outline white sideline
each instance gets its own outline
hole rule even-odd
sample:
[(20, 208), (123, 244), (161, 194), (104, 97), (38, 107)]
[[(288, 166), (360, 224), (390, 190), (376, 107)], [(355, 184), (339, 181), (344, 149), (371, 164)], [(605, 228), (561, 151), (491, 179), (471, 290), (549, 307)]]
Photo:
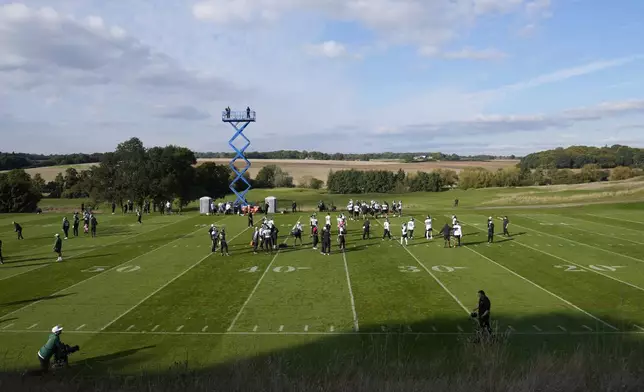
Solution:
[(350, 297), (350, 301), (352, 310), (354, 327), (355, 332), (359, 332), (359, 325), (358, 318), (356, 310), (354, 295), (353, 294), (348, 265), (344, 248), (342, 252), (343, 256), (344, 264), (346, 275), (347, 281)]
[[(62, 293), (68, 290), (81, 284), (89, 281), (101, 275), (106, 272), (116, 269), (137, 259), (150, 253), (154, 252), (186, 237), (202, 229), (200, 228), (194, 231), (179, 238), (154, 249), (144, 253), (122, 263), (107, 270), (102, 273), (97, 273), (89, 277), (74, 284), (47, 296), (47, 297), (51, 297)], [(43, 301), (45, 299), (40, 299), (42, 300), (35, 301), (2, 316), (0, 316), (0, 320), (1, 320), (20, 311), (30, 307)], [(150, 233), (157, 230), (176, 223), (182, 222), (188, 219), (182, 219), (184, 220), (177, 221), (145, 233)], [(108, 244), (111, 245), (120, 242), (120, 241)]]
[[(214, 253), (212, 252), (207, 255), (172, 279), (143, 299), (136, 304), (101, 328), (101, 330), (104, 330), (126, 315), (156, 294), (181, 277), (208, 258)], [(236, 238), (248, 230), (248, 226), (246, 228), (236, 235), (230, 239), (231, 242)], [(203, 230), (200, 226), (200, 228), (195, 231)], [(220, 222), (228, 218), (223, 218)]]
[[(452, 297), (460, 306), (467, 314), (470, 314), (470, 310), (466, 307), (463, 304), (433, 273), (422, 263), (419, 260), (419, 259), (404, 246), (397, 241), (396, 242), (396, 238), (393, 234), (392, 237), (396, 243), (400, 245), (408, 254), (412, 256), (417, 263)], [(382, 228), (382, 225), (378, 219), (375, 220)]]
[[(248, 297), (232, 321), (230, 325), (227, 330), (229, 332), (233, 329), (237, 321), (243, 312), (245, 308), (252, 298), (257, 290), (259, 286), (270, 269), (280, 252), (279, 246), (277, 252), (263, 273), (259, 279)], [(286, 243), (289, 237), (288, 234), (283, 243)], [(300, 215), (297, 220), (299, 222), (302, 216)]]

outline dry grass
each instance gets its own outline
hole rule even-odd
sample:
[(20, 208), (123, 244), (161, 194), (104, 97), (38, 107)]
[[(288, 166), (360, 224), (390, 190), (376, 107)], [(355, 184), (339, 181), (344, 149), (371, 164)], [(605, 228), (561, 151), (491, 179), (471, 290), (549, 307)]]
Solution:
[[(460, 172), (464, 167), (479, 166), (492, 170), (513, 166), (517, 164), (519, 160), (498, 160), (483, 162), (425, 162), (405, 163), (388, 160), (379, 160), (363, 162), (359, 161), (305, 160), (267, 160), (255, 159), (251, 161), (250, 176), (254, 177), (261, 168), (267, 165), (273, 164), (277, 165), (290, 174), (297, 184), (305, 183), (307, 178), (314, 177), (326, 181), (329, 170), (346, 170), (350, 169), (363, 170), (383, 170), (396, 171), (401, 168), (407, 172), (428, 171), (440, 168), (450, 169)], [(35, 168), (25, 170), (32, 176), (38, 172), (47, 181), (52, 181), (58, 173), (63, 172), (69, 167), (73, 167), (79, 170), (87, 169), (95, 164), (90, 163), (76, 165)], [(230, 159), (199, 159), (197, 165), (207, 162), (214, 162), (220, 164), (228, 165)]]
[(298, 364), (276, 355), (230, 363), (206, 370), (191, 370), (188, 363), (177, 363), (173, 368), (161, 373), (140, 373), (130, 376), (103, 376), (99, 377), (49, 376), (43, 379), (9, 374), (0, 375), (0, 389), (8, 391), (47, 391), (52, 392), (75, 391), (151, 391), (160, 392), (183, 391), (199, 392), (222, 391), (259, 391), (282, 392), (298, 391), (337, 392), (391, 392), (395, 391), (470, 392), (475, 391), (498, 392), (540, 392), (555, 391), (568, 392), (641, 391), (644, 384), (641, 354), (635, 350), (625, 353), (619, 345), (581, 346), (572, 352), (558, 354), (543, 350), (521, 360), (516, 359), (505, 344), (456, 347), (459, 352), (456, 358), (448, 352), (439, 353), (432, 358), (409, 360), (403, 356), (377, 359), (374, 367), (366, 367), (360, 360), (349, 360), (336, 352), (336, 358), (315, 370), (300, 368)]
[[(554, 193), (547, 194), (546, 192), (531, 192), (510, 194), (499, 198), (480, 203), (486, 205), (548, 205), (552, 204), (565, 205), (572, 203), (595, 203), (604, 201), (613, 202), (618, 198), (622, 201), (631, 200), (644, 197), (644, 185), (618, 190), (615, 189), (598, 192), (583, 192), (576, 194), (558, 195)], [(564, 191), (569, 189), (561, 189)]]
[[(277, 165), (290, 174), (298, 185), (305, 182), (307, 178), (314, 177), (326, 181), (329, 171), (348, 170), (352, 169), (359, 170), (381, 170), (396, 171), (400, 169), (410, 173), (420, 171), (430, 171), (441, 168), (454, 170), (458, 172), (467, 167), (476, 166), (480, 166), (490, 170), (514, 166), (520, 161), (516, 160), (498, 160), (483, 162), (424, 162), (404, 163), (396, 161), (383, 160), (369, 161), (344, 161), (322, 160), (263, 160), (257, 159), (251, 161), (250, 176), (254, 177), (261, 168), (267, 165), (273, 164)], [(198, 164), (206, 162), (215, 162), (221, 164), (228, 164), (229, 159), (200, 159)]]

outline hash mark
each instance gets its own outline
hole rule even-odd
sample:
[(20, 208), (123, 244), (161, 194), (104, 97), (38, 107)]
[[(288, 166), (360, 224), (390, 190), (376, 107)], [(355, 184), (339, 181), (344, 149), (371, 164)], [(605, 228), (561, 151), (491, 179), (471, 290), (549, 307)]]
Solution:
[(27, 328), (27, 330), (28, 330), (32, 329), (38, 325), (37, 323), (35, 324), (34, 324)]
[(590, 327), (586, 325), (582, 325), (582, 327), (590, 331), (593, 331), (591, 327), (590, 329)]
[(460, 325), (458, 325), (457, 328), (459, 332), (464, 332), (464, 331)]
[(562, 327), (564, 326), (558, 325), (558, 328), (565, 332), (567, 332), (566, 328)]
[(135, 325), (131, 325), (125, 330), (128, 331), (129, 331), (135, 327)]
[(87, 324), (83, 324), (77, 328), (76, 327), (76, 331), (83, 329), (86, 325)]
[(334, 326), (330, 326), (330, 332), (334, 332)]
[(304, 331), (307, 332), (308, 332), (309, 326), (307, 325), (304, 326)]
[(258, 327), (256, 324), (253, 329), (253, 332), (256, 332), (258, 328)]
[(205, 326), (202, 330), (202, 332), (206, 332), (206, 331), (208, 328), (208, 326)]
[(5, 330), (13, 326), (14, 324), (15, 323), (11, 323), (7, 325), (2, 328), (4, 330)]
[(536, 331), (541, 332), (543, 331), (538, 327), (539, 326), (533, 325), (533, 326), (533, 327)]
[(634, 327), (635, 327), (641, 331), (644, 331), (644, 328), (638, 325), (634, 325)]
[(279, 332), (282, 332), (284, 328), (284, 325), (281, 325), (279, 328)]
[(159, 326), (160, 325), (156, 325), (151, 331), (153, 332), (157, 330)]
[(436, 330), (438, 329), (434, 326), (431, 327), (434, 332), (438, 331)]
[(184, 326), (185, 325), (183, 325), (179, 326), (176, 330), (178, 332), (182, 330)]

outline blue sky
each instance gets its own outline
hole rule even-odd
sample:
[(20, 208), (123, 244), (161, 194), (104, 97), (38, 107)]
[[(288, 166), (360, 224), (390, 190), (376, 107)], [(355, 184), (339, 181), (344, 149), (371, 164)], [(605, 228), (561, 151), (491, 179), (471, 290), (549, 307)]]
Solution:
[(224, 106), (242, 109), (249, 105), (257, 111), (258, 122), (247, 128), (252, 150), (301, 149), (331, 152), (436, 151), (465, 154), (523, 154), (556, 146), (622, 144), (644, 147), (644, 26), (644, 1), (552, 0), (206, 0), (199, 1), (143, 0), (120, 1), (72, 0), (11, 2), (0, 0), (0, 151), (52, 153), (109, 151), (126, 138), (137, 136), (148, 146), (178, 144), (200, 151), (227, 151), (232, 128), (220, 121)]

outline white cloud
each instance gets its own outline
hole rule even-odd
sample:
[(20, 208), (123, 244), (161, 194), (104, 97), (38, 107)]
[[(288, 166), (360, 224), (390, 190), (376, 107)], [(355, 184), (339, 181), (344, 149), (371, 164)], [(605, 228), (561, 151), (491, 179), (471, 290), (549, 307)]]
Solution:
[(234, 26), (240, 23), (250, 24), (277, 20), (285, 15), (295, 11), (306, 11), (336, 20), (356, 22), (368, 29), (377, 33), (382, 41), (391, 44), (414, 45), (419, 48), (419, 53), (425, 54), (443, 46), (461, 33), (471, 28), (478, 18), (488, 15), (511, 13), (534, 14), (535, 9), (544, 9), (549, 6), (542, 0), (460, 0), (309, 0), (305, 1), (289, 0), (204, 0), (195, 4), (192, 9), (194, 17), (199, 20), (210, 21), (220, 25)]
[(330, 41), (326, 41), (322, 43), (307, 46), (306, 50), (310, 55), (331, 58), (337, 58), (347, 56), (348, 54), (347, 48), (342, 44), (332, 40)]
[(447, 52), (442, 55), (444, 58), (451, 59), (481, 60), (492, 60), (503, 59), (509, 56), (505, 53), (496, 49), (489, 49), (477, 50), (470, 48), (465, 48), (458, 51), (451, 52)]

